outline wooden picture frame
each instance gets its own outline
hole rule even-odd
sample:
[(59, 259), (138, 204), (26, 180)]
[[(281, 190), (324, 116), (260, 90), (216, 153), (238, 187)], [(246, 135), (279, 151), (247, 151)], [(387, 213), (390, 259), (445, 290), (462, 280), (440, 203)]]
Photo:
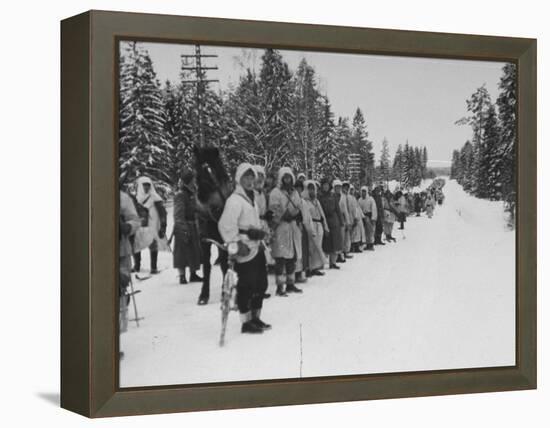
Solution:
[[(375, 399), (529, 389), (536, 388), (537, 371), (536, 296), (536, 197), (537, 193), (536, 172), (536, 40), (530, 39), (359, 28), (98, 11), (90, 11), (61, 22), (61, 227), (62, 261), (61, 308), (61, 407), (89, 417), (98, 417)], [(117, 248), (118, 224), (116, 217), (118, 200), (116, 131), (117, 41), (122, 38), (142, 40), (239, 46), (460, 59), (510, 61), (518, 66), (517, 219), (516, 246), (516, 366), (261, 381), (118, 389), (117, 311)]]

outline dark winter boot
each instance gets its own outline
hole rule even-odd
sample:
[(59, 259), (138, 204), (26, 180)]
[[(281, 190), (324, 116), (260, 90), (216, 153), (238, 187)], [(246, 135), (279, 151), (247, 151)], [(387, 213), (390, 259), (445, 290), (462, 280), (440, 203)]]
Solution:
[(179, 284), (187, 284), (186, 276), (185, 273), (179, 275)]
[(340, 268), (339, 266), (335, 264), (331, 264), (330, 266), (329, 264), (329, 269), (334, 269), (339, 270)]
[(346, 261), (344, 257), (343, 258), (342, 254), (339, 254), (336, 261), (338, 263), (345, 263)]
[(251, 321), (246, 321), (248, 322), (243, 323), (241, 328), (241, 332), (244, 333), (255, 334), (259, 334), (263, 333), (264, 330), (256, 324)]
[(287, 284), (286, 288), (286, 292), (289, 293), (303, 293), (303, 290), (302, 290), (298, 288), (293, 284)]
[(368, 251), (374, 251), (374, 247), (372, 243), (368, 243), (370, 244), (367, 244), (366, 249)]
[(268, 324), (262, 321), (261, 319), (257, 318), (258, 319), (254, 319), (250, 322), (254, 323), (263, 330), (268, 330), (272, 329), (272, 328), (271, 324)]
[[(209, 298), (210, 289), (209, 285), (209, 280), (204, 279), (203, 282), (201, 289), (201, 292), (198, 299), (198, 305), (202, 306), (208, 304)], [(210, 277), (206, 277), (204, 278), (208, 278)]]
[(389, 235), (389, 239), (393, 242), (396, 242), (396, 240), (393, 236)]
[(317, 270), (313, 270), (311, 273), (312, 276), (323, 276), (326, 274), (320, 270), (316, 269)]
[(133, 272), (137, 272), (139, 273), (141, 269), (141, 253), (139, 252), (133, 254), (134, 264), (132, 271)]
[(260, 334), (264, 332), (263, 328), (262, 328), (251, 320), (250, 312), (249, 312), (245, 314), (241, 314), (241, 322), (242, 320), (241, 333), (243, 333)]
[(211, 264), (208, 262), (204, 262), (202, 268), (203, 278), (201, 290), (198, 301), (198, 305), (205, 305), (208, 303), (210, 291), (210, 282)]
[(199, 276), (199, 275), (194, 272), (192, 272), (190, 278), (190, 282), (202, 282), (203, 280), (203, 278)]
[(305, 275), (303, 271), (295, 274), (295, 282), (298, 283), (303, 283), (307, 282), (306, 276)]
[(159, 270), (157, 268), (158, 252), (156, 251), (152, 251), (150, 252), (151, 262), (151, 274), (155, 274), (159, 273)]
[(259, 327), (263, 330), (268, 330), (272, 328), (272, 326), (271, 325), (266, 323), (260, 319), (261, 311), (262, 310), (253, 310), (252, 313), (252, 317), (251, 322), (258, 326)]
[(283, 285), (277, 285), (277, 289), (276, 294), (278, 296), (285, 297), (289, 296), (288, 295), (285, 290), (284, 291)]

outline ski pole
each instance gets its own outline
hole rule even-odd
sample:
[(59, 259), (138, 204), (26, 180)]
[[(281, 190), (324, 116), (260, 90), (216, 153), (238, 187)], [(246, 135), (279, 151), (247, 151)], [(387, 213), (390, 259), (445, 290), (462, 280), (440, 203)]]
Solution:
[(135, 319), (132, 321), (135, 321), (137, 326), (138, 328), (139, 326), (139, 321), (140, 319), (138, 315), (137, 307), (135, 299), (135, 294), (136, 294), (134, 290), (133, 283), (132, 279), (130, 277), (131, 296), (131, 298), (133, 305), (135, 315)]

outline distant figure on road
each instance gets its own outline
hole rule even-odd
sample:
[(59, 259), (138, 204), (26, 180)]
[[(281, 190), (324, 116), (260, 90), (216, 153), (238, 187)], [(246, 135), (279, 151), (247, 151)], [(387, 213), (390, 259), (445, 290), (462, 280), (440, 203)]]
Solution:
[(375, 234), (375, 229), (378, 215), (377, 210), (376, 203), (374, 199), (368, 192), (368, 188), (364, 185), (361, 189), (361, 197), (359, 200), (359, 205), (361, 209), (364, 216), (363, 220), (366, 238), (366, 250), (372, 251), (374, 250)]
[(435, 206), (435, 202), (434, 197), (433, 197), (431, 192), (428, 192), (428, 194), (425, 203), (425, 207), (428, 218), (432, 218)]

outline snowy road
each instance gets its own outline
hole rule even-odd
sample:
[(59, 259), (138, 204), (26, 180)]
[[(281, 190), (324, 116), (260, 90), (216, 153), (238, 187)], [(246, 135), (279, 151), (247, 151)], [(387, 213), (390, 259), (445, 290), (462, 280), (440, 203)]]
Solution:
[[(207, 307), (196, 306), (200, 284), (178, 285), (176, 270), (171, 269), (171, 254), (161, 254), (159, 265), (167, 268), (159, 275), (136, 285), (142, 292), (137, 296), (140, 315), (145, 317), (139, 328), (130, 322), (129, 331), (121, 336), (121, 347), (126, 354), (120, 369), (122, 387), (319, 376), (515, 365), (515, 265), (514, 233), (505, 228), (501, 203), (478, 200), (466, 194), (453, 180), (444, 187), (446, 198), (443, 206), (437, 206), (433, 219), (408, 217), (404, 236), (397, 229), (394, 234), (398, 241), (367, 253), (358, 254), (338, 271), (330, 271), (303, 284), (304, 293), (286, 298), (272, 297), (264, 302), (263, 318), (274, 327), (260, 336), (241, 335), (237, 312), (230, 313), (225, 348), (219, 348), (217, 344), (220, 329), (219, 296), (220, 273), (216, 266), (213, 270), (212, 300)], [(274, 278), (270, 277), (270, 292), (274, 295)], [(149, 267), (144, 251), (143, 267)]]

